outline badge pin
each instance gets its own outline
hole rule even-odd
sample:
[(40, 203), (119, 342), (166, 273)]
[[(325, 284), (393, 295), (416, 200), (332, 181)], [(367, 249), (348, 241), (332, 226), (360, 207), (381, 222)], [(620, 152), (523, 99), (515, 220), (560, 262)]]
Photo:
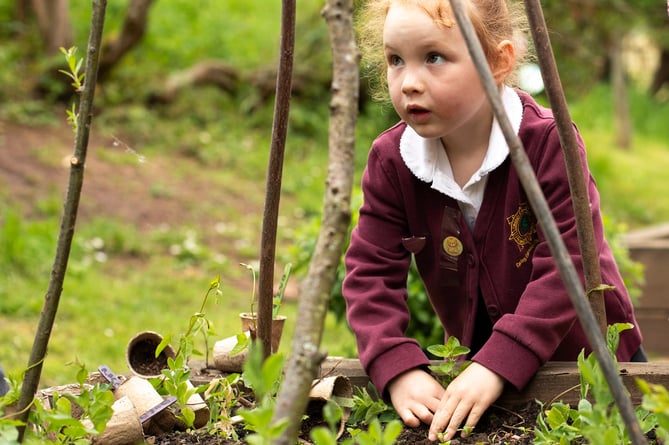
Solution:
[(443, 248), (445, 252), (449, 255), (454, 256), (458, 256), (462, 254), (463, 250), (463, 245), (461, 241), (457, 238), (453, 236), (447, 236), (443, 241)]

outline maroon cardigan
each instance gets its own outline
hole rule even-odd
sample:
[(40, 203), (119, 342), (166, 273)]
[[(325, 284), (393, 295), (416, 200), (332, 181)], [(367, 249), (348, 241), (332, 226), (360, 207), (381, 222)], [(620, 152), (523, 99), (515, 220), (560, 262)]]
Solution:
[[(471, 359), (494, 371), (518, 389), (522, 389), (546, 361), (576, 360), (582, 348), (591, 351), (545, 238), (529, 206), (527, 197), (509, 158), (489, 176), (481, 208), (473, 230), (469, 229), (455, 200), (431, 188), (430, 184), (417, 179), (405, 165), (399, 152), (399, 140), (407, 124), (401, 122), (380, 135), (373, 143), (362, 181), (364, 200), (345, 260), (347, 272), (343, 285), (349, 324), (356, 336), (360, 362), (381, 395), (389, 381), (404, 371), (429, 364), (419, 343), (404, 335), (409, 322), (406, 281), (412, 253), (435, 311), (448, 335), (456, 336), (464, 345), (471, 345), (480, 294), (493, 324), (492, 335)], [(527, 94), (519, 92), (524, 108), (519, 135), (576, 269), (582, 275), (575, 220), (564, 159), (555, 123), (550, 111), (541, 107)], [(622, 333), (617, 358), (627, 362), (639, 348), (642, 340), (629, 297), (603, 232), (598, 191), (588, 169), (583, 141), (579, 138), (580, 152), (588, 183), (596, 245), (599, 252), (602, 282), (614, 286), (615, 290), (604, 292), (608, 324), (630, 321), (636, 328)]]

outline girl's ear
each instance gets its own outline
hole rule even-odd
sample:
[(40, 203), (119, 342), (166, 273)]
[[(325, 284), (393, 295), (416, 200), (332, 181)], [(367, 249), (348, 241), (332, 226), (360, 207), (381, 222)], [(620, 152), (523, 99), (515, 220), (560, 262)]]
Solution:
[(496, 58), (493, 69), (493, 73), (492, 73), (497, 84), (503, 83), (513, 71), (515, 63), (515, 50), (513, 44), (508, 40), (504, 40), (498, 44)]

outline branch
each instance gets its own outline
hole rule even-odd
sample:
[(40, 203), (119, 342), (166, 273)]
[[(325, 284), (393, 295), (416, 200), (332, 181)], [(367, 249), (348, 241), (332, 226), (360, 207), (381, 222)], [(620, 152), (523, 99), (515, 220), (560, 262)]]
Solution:
[(329, 0), (323, 12), (329, 27), (333, 57), (333, 79), (331, 88), (332, 94), (330, 109), (328, 177), (324, 205), (324, 214), (320, 232), (307, 276), (302, 283), (298, 311), (291, 356), (286, 364), (285, 379), (278, 397), (272, 422), (275, 423), (285, 418), (291, 419), (285, 432), (275, 443), (289, 445), (296, 441), (302, 415), (306, 408), (312, 381), (317, 377), (319, 366), (326, 354), (319, 351), (329, 296), (335, 281), (351, 218), (350, 202), (354, 172), (355, 125), (357, 120), (359, 87), (359, 55), (355, 42), (352, 20), (352, 1)]

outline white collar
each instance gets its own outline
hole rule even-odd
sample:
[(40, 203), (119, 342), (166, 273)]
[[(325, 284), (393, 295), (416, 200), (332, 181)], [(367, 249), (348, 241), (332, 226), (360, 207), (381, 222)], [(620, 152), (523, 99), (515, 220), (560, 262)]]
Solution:
[[(427, 139), (418, 135), (411, 127), (407, 126), (400, 139), (400, 152), (403, 160), (409, 169), (418, 179), (432, 184), (432, 188), (460, 200), (464, 200), (463, 192), (454, 180), (449, 161), (440, 138), (434, 138)], [(487, 153), (481, 166), (472, 176), (464, 188), (479, 181), (489, 173), (501, 165), (509, 154), (509, 149), (502, 131), (496, 118), (495, 118), (492, 125)], [(523, 106), (518, 94), (511, 87), (503, 86), (502, 98), (503, 105), (515, 133), (517, 134), (522, 120)]]

